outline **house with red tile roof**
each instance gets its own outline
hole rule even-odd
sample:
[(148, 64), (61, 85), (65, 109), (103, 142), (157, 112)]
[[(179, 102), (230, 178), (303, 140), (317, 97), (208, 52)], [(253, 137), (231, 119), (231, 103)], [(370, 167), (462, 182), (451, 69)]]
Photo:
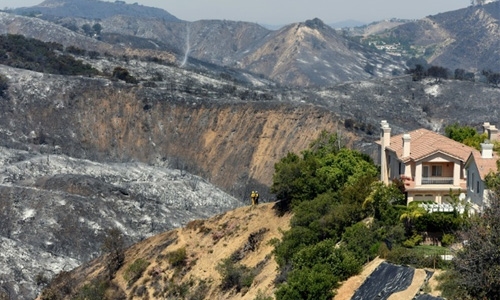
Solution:
[(498, 131), (495, 126), (488, 123), (484, 123), (483, 126), (484, 131), (488, 133), (488, 138), (490, 142), (481, 143), (481, 152), (477, 151), (471, 153), (465, 164), (467, 182), (466, 187), (467, 185), (466, 198), (470, 205), (473, 212), (481, 212), (484, 206), (487, 205), (490, 194), (485, 182), (486, 176), (491, 173), (496, 173), (498, 170), (497, 162), (500, 157), (493, 150), (493, 145), (491, 141), (497, 140), (497, 135)]
[(381, 172), (381, 181), (387, 184), (394, 179), (400, 179), (404, 182), (407, 199), (407, 203), (414, 201), (423, 201), (444, 204), (450, 201), (450, 191), (464, 199), (467, 194), (465, 164), (472, 152), (478, 152), (477, 150), (432, 131), (422, 128), (403, 134), (391, 136), (391, 129), (386, 121), (382, 121), (381, 126), (380, 152)]

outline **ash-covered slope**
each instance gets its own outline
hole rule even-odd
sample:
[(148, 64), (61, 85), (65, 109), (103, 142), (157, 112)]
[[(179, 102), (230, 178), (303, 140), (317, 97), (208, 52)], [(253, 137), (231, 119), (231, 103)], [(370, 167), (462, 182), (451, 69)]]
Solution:
[[(75, 14), (56, 18), (40, 17), (74, 30), (84, 38), (81, 28), (85, 25), (100, 25), (99, 37), (104, 43), (94, 46), (93, 49), (115, 46), (122, 49), (126, 48), (128, 54), (138, 55), (138, 51), (154, 51), (155, 56), (167, 56), (171, 52), (175, 53), (178, 65), (183, 65), (189, 57), (221, 66), (234, 68), (261, 75), (285, 85), (314, 86), (327, 86), (337, 83), (352, 80), (363, 80), (375, 77), (387, 77), (403, 71), (404, 65), (399, 59), (360, 44), (341, 34), (318, 19), (311, 20), (287, 26), (277, 31), (271, 31), (257, 24), (252, 23), (221, 20), (203, 20), (195, 22), (182, 22), (161, 18), (152, 18), (147, 14), (123, 14), (110, 8), (109, 12), (106, 16), (95, 19)], [(65, 45), (74, 44), (81, 48), (88, 49), (92, 48), (80, 42), (60, 38), (59, 42)], [(43, 40), (54, 41), (54, 37), (41, 34)], [(85, 1), (101, 5), (104, 1)], [(61, 7), (66, 7), (70, 2), (62, 1)], [(27, 26), (27, 32), (36, 31)], [(135, 53), (130, 53), (133, 48), (137, 48)], [(114, 3), (112, 7), (124, 5)], [(23, 20), (30, 24), (30, 20)]]
[(318, 19), (290, 25), (276, 31), (270, 31), (254, 23), (213, 20), (205, 20), (189, 23), (162, 23), (155, 20), (116, 16), (102, 21), (104, 36), (115, 33), (125, 36), (146, 38), (161, 44), (178, 53), (178, 59), (181, 60), (188, 56), (215, 64), (241, 69), (265, 76), (282, 84), (304, 86), (323, 86), (351, 80), (362, 80), (374, 77), (389, 77), (394, 73), (402, 73), (404, 66), (398, 59), (357, 43), (342, 35)]
[(0, 257), (2, 287), (19, 299), (33, 299), (41, 287), (42, 277), (51, 278), (57, 273), (63, 270), (67, 271), (101, 254), (100, 248), (108, 229), (117, 228), (122, 232), (128, 245), (164, 231), (179, 227), (194, 219), (205, 218), (243, 205), (243, 203), (223, 192), (204, 180), (185, 171), (166, 168), (166, 162), (159, 162), (155, 166), (141, 163), (101, 163), (55, 154), (48, 154), (0, 148)]
[(308, 20), (308, 21), (287, 26), (267, 37), (263, 43), (250, 52), (238, 63), (242, 67), (256, 73), (266, 74), (271, 78), (283, 84), (289, 84), (301, 86), (328, 86), (345, 81), (364, 80), (374, 77), (389, 77), (394, 73), (401, 73), (403, 69), (401, 62), (393, 57), (356, 43), (341, 35), (337, 31), (326, 25), (320, 19)]

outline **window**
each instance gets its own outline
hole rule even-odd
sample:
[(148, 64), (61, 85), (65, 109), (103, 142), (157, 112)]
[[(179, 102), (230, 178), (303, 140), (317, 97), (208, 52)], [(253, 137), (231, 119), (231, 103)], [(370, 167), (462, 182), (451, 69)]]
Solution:
[(422, 175), (424, 177), (431, 177), (429, 176), (436, 177), (441, 177), (442, 175), (442, 166), (438, 165), (434, 165), (430, 166), (423, 166), (423, 170)]
[(470, 190), (473, 191), (474, 191), (474, 183), (475, 179), (474, 181), (475, 174), (473, 172), (471, 176), (470, 186)]
[(479, 193), (479, 181), (478, 180), (476, 184), (477, 190), (476, 188), (476, 193)]
[(471, 171), (467, 170), (467, 187), (470, 187), (470, 172)]
[(442, 166), (439, 166), (435, 165), (437, 166), (432, 166), (432, 176), (435, 177), (441, 177), (442, 175)]

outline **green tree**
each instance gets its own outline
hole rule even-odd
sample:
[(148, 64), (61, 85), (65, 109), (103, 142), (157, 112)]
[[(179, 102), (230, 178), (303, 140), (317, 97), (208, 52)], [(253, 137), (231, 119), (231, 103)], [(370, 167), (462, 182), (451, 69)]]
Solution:
[(81, 27), (84, 32), (87, 36), (92, 36), (94, 32), (92, 28), (89, 24), (83, 24), (85, 25), (81, 25), (83, 26)]
[(482, 73), (485, 77), (488, 83), (489, 83), (497, 87), (499, 86), (500, 82), (500, 73), (494, 72), (490, 70), (483, 70)]
[(463, 126), (457, 123), (452, 124), (445, 127), (445, 135), (450, 138), (454, 140), (462, 143), (469, 146), (480, 150), (480, 144), (484, 142), (487, 138), (487, 133), (479, 134), (473, 127), (467, 126)]
[(342, 243), (345, 249), (353, 253), (355, 258), (360, 262), (360, 265), (376, 257), (378, 248), (378, 243), (380, 239), (378, 233), (362, 222), (356, 224), (347, 228), (346, 229), (342, 236)]
[(363, 204), (363, 208), (368, 209), (373, 217), (378, 220), (392, 222), (390, 221), (394, 221), (394, 217), (397, 212), (394, 208), (393, 204), (402, 204), (405, 200), (405, 196), (401, 191), (396, 184), (386, 185), (379, 181), (374, 181), (371, 186), (371, 191), (366, 199)]
[(416, 201), (414, 201), (409, 204), (407, 208), (400, 216), (400, 220), (404, 223), (406, 231), (407, 236), (409, 236), (413, 233), (416, 220), (422, 217), (427, 213), (423, 208), (418, 206), (419, 203)]
[(92, 30), (98, 35), (100, 35), (102, 30), (102, 25), (100, 23), (96, 23), (92, 26)]
[(456, 287), (465, 290), (461, 297), (455, 299), (497, 299), (500, 294), (500, 254), (500, 197), (499, 190), (496, 190), (490, 199), (488, 206), (484, 208), (483, 214), (472, 219), (468, 228), (462, 233), (461, 237), (465, 241), (462, 250), (458, 251), (453, 261), (452, 274)]
[(446, 68), (438, 66), (431, 66), (427, 71), (428, 76), (435, 78), (436, 82), (440, 82), (442, 78), (443, 79), (447, 79), (448, 77), (449, 72)]
[(295, 300), (299, 299), (316, 300), (329, 300), (334, 296), (333, 289), (337, 286), (338, 278), (331, 274), (329, 269), (327, 267), (318, 264), (311, 269), (306, 269), (293, 272), (290, 274), (288, 282), (280, 286), (276, 292), (276, 299), (285, 300)]

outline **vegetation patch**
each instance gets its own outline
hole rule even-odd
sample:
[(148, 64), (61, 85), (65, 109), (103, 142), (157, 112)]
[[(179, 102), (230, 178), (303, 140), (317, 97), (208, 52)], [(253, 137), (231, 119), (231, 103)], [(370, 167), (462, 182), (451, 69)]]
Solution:
[(167, 254), (166, 256), (168, 261), (172, 267), (177, 268), (183, 267), (186, 265), (187, 259), (187, 254), (186, 249), (187, 248), (183, 247), (179, 249), (168, 253)]
[(8, 35), (0, 35), (0, 63), (8, 66), (46, 73), (66, 75), (97, 75), (99, 72), (88, 64), (83, 63), (81, 60), (77, 60), (72, 56), (65, 53), (62, 45), (57, 43), (45, 42), (31, 38), (27, 38), (21, 35), (6, 34)]
[(126, 280), (129, 287), (138, 280), (149, 265), (149, 262), (141, 258), (140, 258), (136, 260), (132, 263), (132, 264), (128, 266), (123, 275), (123, 278)]
[(223, 290), (227, 290), (234, 289), (238, 292), (245, 288), (249, 288), (252, 284), (255, 277), (255, 272), (250, 268), (244, 265), (232, 262), (231, 258), (227, 258), (222, 260), (217, 267), (217, 270), (220, 274), (222, 278), (221, 287)]

